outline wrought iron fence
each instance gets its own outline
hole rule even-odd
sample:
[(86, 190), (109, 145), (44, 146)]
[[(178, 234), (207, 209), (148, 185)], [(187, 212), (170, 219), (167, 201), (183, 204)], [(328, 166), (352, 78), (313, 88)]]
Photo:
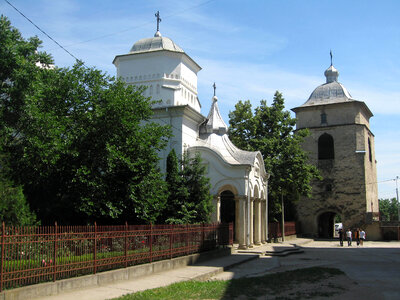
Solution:
[(3, 222), (1, 230), (0, 290), (48, 281), (52, 281), (114, 269), (201, 252), (213, 249), (221, 245), (233, 244), (233, 224), (166, 225), (137, 225), (105, 226), (57, 226), (21, 227), (6, 227)]

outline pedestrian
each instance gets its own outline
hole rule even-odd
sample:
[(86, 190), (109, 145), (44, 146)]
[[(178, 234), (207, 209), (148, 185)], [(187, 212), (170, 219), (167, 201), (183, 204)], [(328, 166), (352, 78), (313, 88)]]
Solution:
[(354, 232), (354, 237), (356, 241), (357, 245), (358, 247), (360, 243), (360, 230), (358, 227)]
[(366, 234), (364, 230), (362, 229), (361, 228), (360, 235), (360, 245), (363, 246), (363, 243), (366, 237)]
[(343, 231), (341, 227), (338, 232), (340, 244), (340, 246), (343, 246)]
[(352, 240), (352, 233), (350, 229), (351, 228), (349, 228), (346, 233), (347, 243), (348, 241), (348, 246), (351, 246)]

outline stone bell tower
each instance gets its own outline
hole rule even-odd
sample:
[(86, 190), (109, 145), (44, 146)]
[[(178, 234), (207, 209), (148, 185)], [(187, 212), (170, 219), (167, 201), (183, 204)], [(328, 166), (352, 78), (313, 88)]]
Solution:
[(377, 178), (374, 144), (374, 136), (370, 129), (369, 120), (373, 115), (365, 103), (354, 99), (343, 85), (338, 82), (339, 71), (332, 65), (325, 72), (326, 82), (315, 89), (304, 104), (292, 109), (296, 114), (297, 122), (297, 129), (309, 128), (310, 134), (304, 141), (303, 148), (309, 155), (309, 162), (318, 167), (323, 179), (312, 182), (312, 194), (310, 198), (304, 197), (297, 204), (298, 219), (303, 233), (310, 236), (327, 237), (333, 237), (335, 217), (339, 215), (343, 224), (344, 228), (362, 226), (372, 221), (372, 213), (379, 211), (378, 203)]

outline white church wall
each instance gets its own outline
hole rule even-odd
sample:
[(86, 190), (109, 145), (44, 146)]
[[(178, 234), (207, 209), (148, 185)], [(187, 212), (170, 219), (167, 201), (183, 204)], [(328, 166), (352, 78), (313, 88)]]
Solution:
[(122, 78), (128, 84), (147, 86), (144, 96), (152, 96), (154, 100), (163, 100), (154, 106), (157, 107), (179, 105), (189, 105), (200, 113), (200, 106), (197, 100), (197, 73), (198, 68), (183, 54), (166, 51), (162, 51), (162, 55), (160, 52), (154, 52), (128, 55), (119, 57), (115, 63), (117, 67), (117, 76)]
[(183, 146), (189, 147), (194, 144), (194, 143), (198, 137), (198, 123), (194, 120), (187, 117), (183, 117), (182, 122), (182, 136)]
[(203, 163), (207, 165), (207, 175), (210, 179), (210, 182), (212, 187), (210, 191), (212, 195), (217, 195), (221, 187), (230, 185), (235, 187), (239, 195), (245, 195), (247, 190), (247, 181), (242, 179), (247, 175), (247, 166), (233, 166), (223, 161), (220, 156), (210, 149), (202, 147), (193, 147), (189, 149), (190, 152), (199, 152), (201, 156)]

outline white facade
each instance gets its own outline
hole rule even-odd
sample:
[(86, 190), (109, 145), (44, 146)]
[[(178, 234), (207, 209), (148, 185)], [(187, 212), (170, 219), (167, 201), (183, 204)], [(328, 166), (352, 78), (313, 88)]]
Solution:
[(211, 193), (214, 197), (214, 212), (212, 218), (214, 222), (235, 222), (235, 239), (241, 248), (246, 248), (266, 241), (268, 228), (267, 186), (268, 176), (265, 170), (262, 156), (260, 152), (253, 152), (243, 151), (234, 146), (227, 135), (228, 129), (219, 112), (217, 97), (213, 97), (210, 111), (207, 118), (200, 113), (201, 106), (197, 96), (197, 72), (201, 70), (200, 66), (193, 60), (176, 44), (169, 38), (164, 37), (157, 31), (154, 37), (140, 40), (133, 45), (130, 53), (116, 56), (113, 62), (117, 69), (117, 76), (121, 78), (128, 84), (146, 86), (145, 96), (150, 96), (159, 102), (153, 106), (154, 114), (152, 121), (171, 126), (173, 135), (166, 149), (160, 154), (161, 162), (161, 170), (165, 173), (166, 165), (166, 157), (173, 148), (179, 157), (186, 151), (191, 155), (200, 153), (203, 163), (207, 165), (207, 174), (212, 186)]

